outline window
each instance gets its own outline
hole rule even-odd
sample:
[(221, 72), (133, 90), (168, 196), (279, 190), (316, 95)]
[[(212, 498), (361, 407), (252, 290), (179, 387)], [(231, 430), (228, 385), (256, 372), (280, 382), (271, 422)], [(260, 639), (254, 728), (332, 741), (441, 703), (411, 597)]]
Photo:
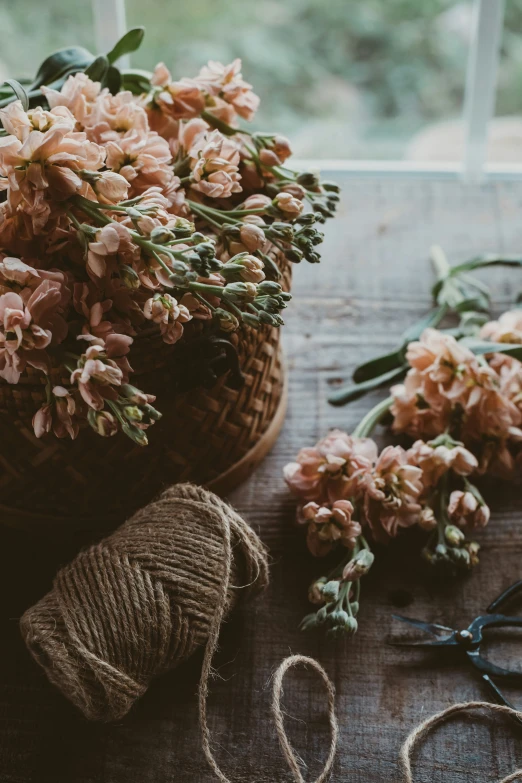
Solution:
[[(519, 88), (522, 54), (519, 32), (522, 19), (522, 0), (508, 0), (504, 22), (504, 0), (364, 0), (192, 0), (188, 3), (143, 0), (92, 0), (88, 3), (47, 0), (44, 8), (40, 0), (4, 0), (0, 12), (4, 44), (0, 59), (0, 72), (16, 78), (32, 75), (46, 53), (70, 43), (105, 52), (125, 28), (145, 24), (147, 31), (143, 47), (133, 56), (133, 66), (149, 68), (162, 59), (174, 74), (191, 75), (208, 59), (228, 61), (241, 56), (245, 78), (254, 83), (263, 103), (255, 124), (262, 129), (276, 128), (290, 136), (297, 156), (330, 168), (341, 168), (359, 173), (435, 173), (446, 176), (517, 176), (522, 173), (522, 155), (517, 134), (522, 137), (522, 94)], [(499, 61), (499, 90), (495, 93)]]

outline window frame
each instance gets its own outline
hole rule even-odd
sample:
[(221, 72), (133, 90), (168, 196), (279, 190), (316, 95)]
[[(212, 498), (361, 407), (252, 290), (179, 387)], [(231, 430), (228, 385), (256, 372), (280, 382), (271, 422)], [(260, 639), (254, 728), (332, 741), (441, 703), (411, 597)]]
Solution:
[[(459, 179), (469, 183), (501, 179), (522, 179), (522, 164), (487, 164), (488, 133), (495, 109), (498, 70), (504, 20), (505, 0), (473, 0), (473, 12), (472, 31), (467, 69), (463, 113), (465, 140), (462, 160), (451, 163), (427, 162), (416, 162), (401, 160), (356, 160), (320, 159), (295, 161), (296, 163), (325, 171), (341, 171), (358, 176), (385, 176), (428, 177), (448, 179)], [(108, 51), (112, 46), (126, 31), (125, 0), (91, 0), (93, 12), (96, 42), (99, 51)], [(127, 55), (120, 63), (128, 68), (129, 59)]]

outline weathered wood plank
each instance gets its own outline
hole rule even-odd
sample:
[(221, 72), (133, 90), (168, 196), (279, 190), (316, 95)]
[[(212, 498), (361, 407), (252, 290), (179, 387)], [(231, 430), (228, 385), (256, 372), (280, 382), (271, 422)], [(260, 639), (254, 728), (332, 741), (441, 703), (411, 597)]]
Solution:
[[(487, 251), (514, 253), (522, 250), (522, 186), (508, 183), (473, 188), (443, 181), (375, 181), (346, 179), (339, 219), (328, 228), (324, 264), (295, 270), (295, 299), (288, 313), (284, 338), (290, 370), (290, 404), (286, 424), (276, 447), (249, 482), (233, 494), (232, 500), (270, 546), (273, 560), (271, 586), (263, 598), (236, 613), (224, 630), (216, 667), (225, 679), (214, 683), (208, 709), (220, 760), (232, 779), (252, 783), (287, 779), (269, 715), (270, 677), (280, 660), (291, 651), (317, 656), (336, 684), (342, 733), (334, 780), (367, 783), (398, 781), (397, 752), (408, 731), (426, 716), (455, 702), (486, 696), (472, 674), (450, 660), (403, 652), (385, 644), (392, 629), (391, 613), (399, 605), (411, 614), (459, 625), (479, 613), (500, 590), (522, 575), (522, 536), (519, 492), (513, 488), (488, 488), (495, 511), (489, 527), (481, 536), (485, 552), (472, 578), (445, 585), (436, 584), (418, 559), (418, 540), (409, 535), (379, 553), (378, 563), (365, 582), (360, 632), (354, 639), (334, 642), (296, 630), (300, 617), (307, 611), (306, 587), (321, 565), (310, 557), (292, 521), (294, 506), (281, 480), (281, 468), (301, 446), (312, 443), (332, 425), (351, 429), (379, 394), (337, 410), (325, 401), (334, 384), (348, 378), (357, 361), (394, 346), (401, 331), (428, 308), (431, 274), (427, 260), (430, 243), (439, 242), (454, 260)], [(130, 716), (115, 726), (91, 726), (74, 711), (30, 660), (18, 634), (17, 617), (48, 588), (55, 568), (69, 558), (80, 542), (44, 542), (9, 530), (0, 533), (0, 780), (4, 783), (210, 783), (212, 778), (199, 750), (195, 693), (201, 661), (199, 657), (155, 683)], [(416, 779), (421, 783), (458, 783), (499, 778), (522, 763), (519, 732), (508, 724), (497, 726), (463, 720), (437, 731), (418, 758)], [(327, 745), (324, 699), (319, 686), (310, 674), (296, 672), (289, 677), (285, 700), (288, 731), (308, 763), (310, 780), (318, 773)], [(513, 300), (522, 282), (522, 274), (492, 271), (487, 274), (499, 306)]]

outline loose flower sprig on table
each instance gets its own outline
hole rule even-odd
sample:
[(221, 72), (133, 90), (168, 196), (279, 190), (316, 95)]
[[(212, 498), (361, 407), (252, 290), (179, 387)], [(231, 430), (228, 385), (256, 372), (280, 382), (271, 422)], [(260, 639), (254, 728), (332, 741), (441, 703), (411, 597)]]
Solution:
[[(314, 173), (295, 174), (285, 163), (291, 152), (288, 140), (277, 134), (249, 132), (237, 122), (252, 119), (260, 101), (241, 76), (239, 59), (227, 66), (211, 62), (193, 78), (173, 79), (163, 63), (152, 72), (117, 70), (115, 60), (138, 47), (144, 31), (131, 30), (107, 56), (94, 57), (81, 48), (64, 49), (44, 61), (32, 85), (25, 88), (10, 79), (0, 90), (0, 186), (4, 197), (0, 207), (0, 379), (15, 385), (29, 366), (47, 378), (47, 401), (34, 415), (33, 426), (38, 438), (51, 431), (58, 437), (75, 437), (86, 422), (100, 435), (110, 436), (121, 430), (139, 445), (147, 444), (146, 430), (162, 415), (153, 407), (155, 397), (130, 385), (132, 342), (141, 329), (153, 325), (169, 345), (183, 339), (188, 322), (199, 322), (207, 331), (232, 332), (242, 323), (252, 327), (282, 325), (281, 313), (291, 296), (283, 290), (274, 256), (277, 252), (293, 262), (321, 260), (316, 250), (323, 237), (315, 226), (334, 214), (338, 198), (336, 184), (322, 183)], [(60, 368), (68, 386), (52, 386), (51, 369)]]
[[(479, 302), (468, 298), (469, 310), (461, 307), (459, 327), (447, 331), (425, 327), (416, 339), (409, 338), (399, 354), (404, 382), (391, 387), (391, 395), (369, 412), (351, 435), (335, 429), (311, 448), (304, 448), (284, 470), (285, 480), (299, 500), (296, 520), (307, 528), (307, 544), (312, 554), (320, 558), (335, 549), (340, 555), (337, 567), (310, 586), (309, 598), (321, 608), (303, 619), (303, 629), (323, 626), (333, 635), (357, 631), (361, 579), (370, 569), (374, 559), (370, 542), (386, 543), (403, 529), (416, 525), (428, 533), (422, 554), (427, 563), (455, 571), (477, 565), (480, 546), (467, 535), (487, 525), (491, 513), (475, 482), (485, 473), (510, 480), (520, 477), (522, 465), (522, 310), (511, 310), (493, 322), (484, 320), (488, 291), (481, 285), (481, 310), (472, 310)], [(380, 451), (370, 436), (378, 422), (389, 422), (391, 432), (411, 436), (410, 448), (392, 444)], [(520, 267), (518, 259), (503, 259), (498, 262)], [(373, 362), (390, 362), (390, 354)], [(487, 258), (482, 265), (492, 265), (493, 259)], [(450, 310), (448, 303), (443, 303), (445, 313)], [(467, 287), (477, 282), (465, 280)]]

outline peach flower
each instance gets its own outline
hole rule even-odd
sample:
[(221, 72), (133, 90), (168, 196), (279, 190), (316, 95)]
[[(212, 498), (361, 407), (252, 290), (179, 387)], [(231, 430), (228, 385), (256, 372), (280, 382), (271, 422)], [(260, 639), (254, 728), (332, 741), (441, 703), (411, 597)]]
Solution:
[(135, 255), (136, 250), (136, 246), (132, 243), (132, 239), (128, 229), (120, 223), (115, 222), (104, 226), (96, 232), (95, 238), (95, 242), (89, 242), (87, 254), (87, 268), (90, 273), (98, 278), (104, 277), (107, 271), (107, 258), (118, 253), (126, 254), (131, 256)]
[(490, 515), (490, 510), (488, 506), (482, 502), (470, 491), (455, 491), (451, 493), (448, 508), (448, 514), (452, 522), (456, 524), (460, 527), (477, 528), (485, 527), (489, 521)]
[(484, 339), (499, 343), (522, 344), (522, 309), (518, 309), (504, 312), (497, 321), (491, 321), (483, 325), (479, 335)]
[(160, 325), (160, 330), (166, 343), (172, 344), (178, 341), (183, 333), (183, 324), (189, 321), (192, 317), (188, 309), (169, 294), (166, 293), (161, 295), (157, 294), (146, 302), (144, 308), (144, 314), (146, 318)]
[(238, 149), (234, 142), (222, 135), (217, 129), (210, 133), (199, 135), (191, 148), (189, 153), (191, 160), (193, 182), (192, 187), (207, 196), (214, 198), (228, 198), (234, 193), (241, 192), (240, 178), (238, 167), (240, 158)]
[(68, 77), (60, 91), (42, 85), (41, 90), (52, 109), (61, 105), (70, 110), (82, 130), (90, 124), (90, 119), (94, 104), (100, 95), (109, 93), (107, 89), (102, 91), (100, 83), (92, 81), (86, 74), (81, 72)]
[(407, 453), (399, 446), (388, 446), (381, 453), (373, 470), (366, 478), (366, 492), (364, 504), (364, 516), (376, 539), (386, 541), (388, 537), (396, 536), (400, 528), (411, 526), (417, 522), (421, 507), (419, 500), (423, 490), (422, 473), (421, 468), (408, 464)]
[(295, 462), (287, 464), (283, 470), (284, 477), (291, 490), (297, 495), (306, 500), (314, 500), (320, 502), (327, 500), (333, 501), (357, 495), (361, 491), (366, 475), (371, 469), (374, 462), (377, 458), (377, 446), (370, 438), (354, 438), (339, 430), (332, 430), (326, 437), (317, 443), (315, 447), (301, 449)]
[(205, 107), (205, 98), (201, 86), (195, 80), (184, 78), (178, 81), (173, 81), (170, 72), (163, 63), (159, 63), (155, 69), (151, 81), (152, 85), (161, 88), (154, 94), (154, 104), (166, 115), (175, 120), (190, 119), (199, 115)]
[(438, 483), (441, 477), (450, 470), (459, 475), (468, 475), (478, 469), (478, 459), (461, 444), (453, 446), (435, 442), (427, 443), (418, 439), (407, 452), (407, 458), (409, 463), (421, 468), (423, 482), (426, 489), (434, 488)]
[(152, 186), (165, 187), (174, 179), (174, 172), (170, 165), (171, 159), (171, 154), (168, 142), (155, 132), (141, 133), (136, 130), (131, 130), (116, 141), (110, 141), (105, 145), (107, 152), (107, 166), (113, 171), (124, 177), (130, 183), (133, 196), (143, 193)]
[[(100, 146), (87, 140), (85, 134), (73, 131), (70, 122), (64, 121), (53, 125), (44, 132), (31, 130), (23, 142), (12, 134), (0, 139), (0, 172), (5, 174), (9, 181), (9, 202), (13, 210), (22, 210), (31, 216), (34, 233), (40, 232), (47, 222), (52, 209), (46, 197), (57, 201), (64, 200), (75, 193), (79, 193), (85, 186), (80, 173), (84, 170), (96, 171), (103, 166), (105, 159), (105, 152)], [(9, 107), (0, 113), (0, 117), (4, 120)]]
[[(221, 99), (232, 106), (234, 110), (238, 115), (247, 120), (252, 120), (258, 108), (260, 101), (259, 97), (253, 93), (251, 85), (243, 80), (241, 72), (241, 60), (237, 59), (227, 66), (215, 61), (209, 61), (207, 65), (203, 67), (195, 81), (200, 84), (208, 95)], [(208, 109), (212, 111), (212, 102)]]
[(304, 205), (302, 201), (291, 194), (287, 192), (281, 192), (275, 197), (274, 202), (275, 206), (287, 217), (294, 218), (298, 217), (304, 211)]
[(354, 548), (357, 538), (362, 533), (360, 524), (352, 518), (354, 510), (353, 504), (348, 500), (337, 500), (331, 505), (320, 505), (314, 502), (310, 502), (303, 506), (298, 517), (299, 523), (308, 524), (307, 535), (307, 544), (309, 549), (314, 556), (325, 556), (333, 547), (338, 542), (350, 549)]

